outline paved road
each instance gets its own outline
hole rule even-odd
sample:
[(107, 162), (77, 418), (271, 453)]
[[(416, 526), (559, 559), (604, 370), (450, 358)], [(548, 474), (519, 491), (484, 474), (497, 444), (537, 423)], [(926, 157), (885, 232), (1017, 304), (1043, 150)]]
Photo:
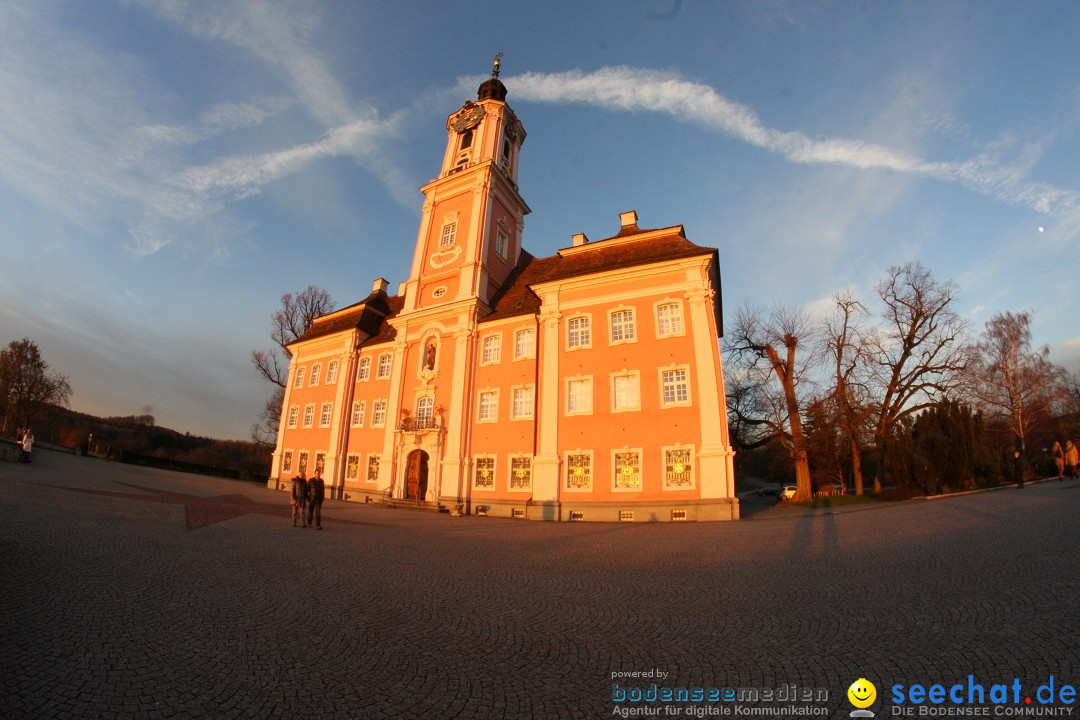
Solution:
[[(878, 685), (877, 717), (888, 717), (887, 687), (975, 679), (989, 685), (1019, 679), (1027, 693), (1050, 678), (1080, 686), (1080, 482), (1051, 483), (940, 501), (896, 504), (833, 515), (765, 511), (744, 522), (720, 524), (550, 524), (487, 518), (461, 518), (327, 501), (323, 532), (291, 528), (284, 494), (241, 483), (141, 468), (41, 451), (32, 465), (0, 464), (0, 718), (605, 718), (620, 710), (651, 708), (684, 718), (724, 704), (616, 704), (613, 687), (791, 688), (829, 693), (818, 706), (831, 717), (847, 717), (846, 688), (862, 676)], [(658, 671), (667, 677), (613, 678), (612, 674)]]

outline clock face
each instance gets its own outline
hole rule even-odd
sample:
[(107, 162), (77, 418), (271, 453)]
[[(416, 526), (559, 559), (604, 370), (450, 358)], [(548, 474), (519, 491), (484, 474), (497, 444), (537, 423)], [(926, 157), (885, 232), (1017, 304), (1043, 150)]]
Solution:
[(457, 132), (464, 132), (477, 126), (485, 115), (485, 111), (483, 107), (479, 106), (474, 106), (470, 109), (461, 111), (452, 122), (452, 128)]

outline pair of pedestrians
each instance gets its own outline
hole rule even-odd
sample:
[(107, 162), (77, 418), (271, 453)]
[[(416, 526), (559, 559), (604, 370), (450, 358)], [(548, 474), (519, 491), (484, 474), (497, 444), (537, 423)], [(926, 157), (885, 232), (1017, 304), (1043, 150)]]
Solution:
[(291, 499), (292, 505), (292, 517), (293, 527), (296, 527), (297, 514), (299, 514), (303, 528), (308, 528), (314, 524), (318, 530), (322, 530), (321, 523), (321, 507), (325, 498), (325, 485), (321, 475), (321, 470), (316, 470), (314, 477), (309, 480), (305, 479), (305, 472), (301, 471), (293, 480)]

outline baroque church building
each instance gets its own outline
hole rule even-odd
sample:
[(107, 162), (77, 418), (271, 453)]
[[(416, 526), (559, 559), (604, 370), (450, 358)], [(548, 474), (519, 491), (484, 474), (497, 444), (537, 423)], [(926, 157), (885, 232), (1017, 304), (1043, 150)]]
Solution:
[(358, 502), (411, 503), (459, 512), (541, 520), (628, 521), (726, 520), (739, 518), (719, 347), (721, 316), (718, 251), (689, 242), (681, 226), (642, 230), (635, 212), (624, 212), (616, 235), (594, 242), (580, 234), (551, 257), (534, 257), (522, 248), (523, 217), (531, 211), (517, 189), (518, 166), (526, 131), (509, 106), (497, 61), (492, 77), (479, 85), (478, 96), (448, 117), (446, 148), (439, 177), (421, 188), (425, 197), (410, 275), (393, 296), (381, 277), (362, 301), (317, 318), (308, 332), (289, 346), (291, 362), (269, 486), (286, 490), (293, 475), (321, 468), (331, 497)]

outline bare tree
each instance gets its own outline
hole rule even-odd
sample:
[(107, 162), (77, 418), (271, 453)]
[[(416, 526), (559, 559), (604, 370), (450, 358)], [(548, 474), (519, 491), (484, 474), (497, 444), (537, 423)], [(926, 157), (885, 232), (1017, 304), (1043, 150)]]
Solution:
[(71, 387), (66, 376), (50, 373), (37, 345), (27, 338), (10, 343), (7, 349), (0, 351), (0, 408), (4, 409), (3, 432), (8, 433), (12, 420), (25, 428), (37, 413), (48, 405), (66, 406), (72, 392)]
[(955, 312), (953, 306), (959, 294), (958, 286), (951, 282), (938, 282), (921, 263), (914, 262), (889, 268), (886, 278), (875, 288), (883, 304), (882, 313), (883, 327), (871, 338), (870, 377), (874, 397), (872, 426), (877, 452), (877, 478), (882, 477), (889, 436), (899, 420), (933, 405), (958, 387), (967, 364), (965, 340), (969, 324)]
[(281, 406), (287, 381), (289, 360), (291, 356), (287, 346), (302, 336), (311, 326), (316, 318), (334, 310), (334, 304), (327, 291), (310, 284), (306, 289), (296, 294), (287, 293), (281, 297), (281, 308), (272, 315), (271, 339), (281, 348), (273, 348), (268, 352), (257, 350), (252, 351), (252, 362), (258, 372), (277, 387), (260, 416), (259, 422), (252, 427), (252, 439), (262, 444), (272, 444), (276, 438), (279, 426)]
[(812, 500), (813, 493), (807, 443), (801, 415), (800, 384), (806, 382), (810, 358), (806, 352), (798, 353), (800, 340), (805, 348), (812, 347), (812, 324), (801, 311), (776, 306), (765, 319), (759, 310), (744, 305), (737, 313), (734, 331), (725, 337), (726, 348), (731, 357), (728, 402), (738, 432), (744, 433), (747, 428), (758, 429), (768, 436), (778, 438), (788, 452), (796, 473), (796, 501)]
[(863, 495), (861, 460), (862, 440), (868, 420), (868, 405), (866, 373), (869, 356), (865, 330), (860, 323), (869, 311), (849, 291), (833, 296), (833, 313), (823, 321), (821, 332), (823, 352), (829, 363), (833, 378), (830, 407), (847, 443), (850, 455), (852, 477), (857, 495)]
[(970, 388), (978, 407), (989, 416), (1002, 420), (1009, 428), (1021, 453), (1025, 452), (1026, 440), (1031, 429), (1041, 422), (1049, 419), (1055, 408), (1068, 398), (1067, 372), (1049, 361), (1049, 348), (1045, 345), (1036, 349), (1031, 348), (1030, 312), (1007, 312), (993, 316), (986, 324), (982, 339), (973, 349)]

